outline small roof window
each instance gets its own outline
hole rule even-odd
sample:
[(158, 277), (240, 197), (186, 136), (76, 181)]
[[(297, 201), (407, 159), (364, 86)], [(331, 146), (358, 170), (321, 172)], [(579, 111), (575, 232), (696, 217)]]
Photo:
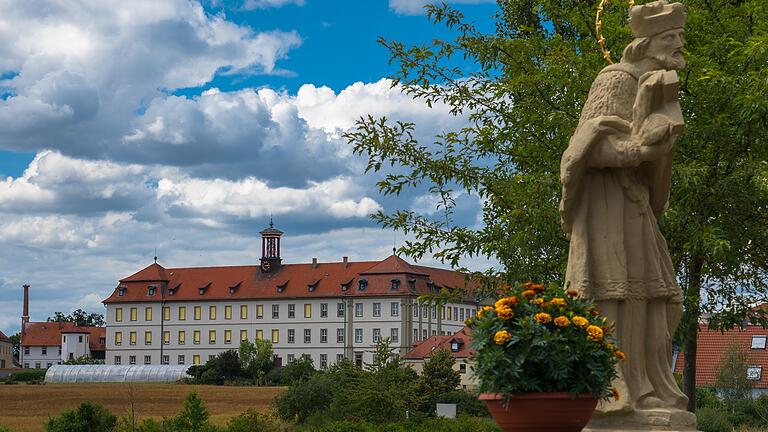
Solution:
[(762, 366), (756, 365), (751, 365), (747, 367), (747, 379), (750, 380), (758, 381), (761, 379), (762, 371)]
[(754, 349), (766, 349), (766, 342), (768, 338), (768, 336), (763, 335), (759, 335), (757, 336), (753, 336), (752, 339), (751, 348)]
[(156, 294), (157, 286), (155, 285), (149, 285), (148, 288), (148, 296), (153, 296)]
[(284, 283), (277, 285), (277, 292), (282, 293), (285, 289), (287, 286), (289, 281), (285, 281)]
[(209, 282), (209, 283), (202, 287), (198, 288), (199, 292), (200, 295), (204, 295), (205, 293), (211, 285), (211, 282)]
[(232, 295), (240, 288), (242, 281), (241, 281), (234, 285), (229, 287), (229, 294)]
[(392, 278), (394, 279), (391, 279), (391, 290), (399, 290), (401, 282), (401, 280), (396, 278)]
[(126, 288), (124, 287), (119, 287), (118, 290), (118, 296), (125, 296), (126, 290)]
[(309, 284), (308, 285), (308, 291), (310, 292), (314, 292), (316, 289), (320, 281), (320, 279), (318, 279), (313, 282)]
[(367, 287), (368, 283), (367, 279), (360, 279), (358, 282), (358, 290), (360, 291), (364, 291)]

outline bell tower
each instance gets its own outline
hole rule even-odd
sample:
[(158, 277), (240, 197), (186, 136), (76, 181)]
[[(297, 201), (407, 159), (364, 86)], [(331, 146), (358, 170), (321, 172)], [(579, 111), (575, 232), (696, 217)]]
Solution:
[(283, 232), (275, 228), (273, 222), (272, 218), (270, 218), (269, 228), (264, 229), (260, 233), (262, 237), (262, 250), (261, 265), (260, 265), (262, 273), (268, 273), (275, 272), (281, 266), (280, 247), (281, 237)]

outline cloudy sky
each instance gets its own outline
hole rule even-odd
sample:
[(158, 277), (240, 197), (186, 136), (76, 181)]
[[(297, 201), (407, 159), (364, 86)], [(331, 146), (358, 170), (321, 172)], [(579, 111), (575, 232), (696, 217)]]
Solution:
[[(340, 136), (365, 114), (417, 122), (421, 137), (462, 126), (464, 119), (450, 116), (444, 106), (429, 108), (392, 88), (386, 78), (393, 70), (386, 50), (375, 42), (378, 36), (416, 44), (447, 36), (447, 30), (431, 25), (422, 12), (423, 0), (128, 0), (0, 0), (0, 179), (0, 330), (10, 334), (19, 330), (22, 283), (31, 283), (31, 319), (43, 320), (57, 310), (69, 312), (78, 307), (102, 313), (101, 302), (121, 279), (149, 264), (156, 252), (164, 266), (255, 264), (260, 254), (259, 232), (274, 213), (275, 225), (286, 232), (282, 256), (287, 262), (334, 261), (345, 255), (354, 260), (384, 259), (402, 236), (379, 229), (367, 216), (373, 211), (409, 208), (428, 214), (434, 210), (434, 199), (423, 191), (408, 192), (397, 198), (380, 196), (375, 188), (376, 177), (363, 175), (363, 161)], [(453, 2), (482, 28), (491, 29), (495, 4), (486, 0), (459, 0)], [(479, 205), (475, 197), (463, 195), (458, 198), (457, 222), (472, 225), (477, 221)], [(468, 264), (487, 267), (482, 259)]]

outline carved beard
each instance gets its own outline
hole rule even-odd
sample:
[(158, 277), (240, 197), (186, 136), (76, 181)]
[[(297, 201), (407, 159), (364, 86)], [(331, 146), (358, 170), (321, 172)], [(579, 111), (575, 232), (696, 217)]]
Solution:
[(671, 54), (673, 55), (662, 54), (651, 57), (660, 63), (665, 69), (670, 70), (681, 70), (685, 68), (686, 62), (681, 53)]

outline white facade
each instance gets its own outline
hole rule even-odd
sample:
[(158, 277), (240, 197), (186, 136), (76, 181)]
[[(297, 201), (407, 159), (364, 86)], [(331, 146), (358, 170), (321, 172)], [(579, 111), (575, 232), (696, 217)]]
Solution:
[(390, 338), (391, 346), (404, 354), (415, 342), (436, 334), (451, 334), (464, 327), (463, 321), (476, 312), (476, 304), (448, 304), (440, 309), (416, 303), (415, 296), (374, 297), (356, 296), (313, 298), (195, 301), (168, 301), (163, 312), (160, 302), (107, 303), (106, 364), (136, 365), (153, 364), (201, 364), (222, 351), (238, 348), (241, 339), (265, 338), (272, 341), (275, 354), (285, 364), (301, 356), (309, 356), (317, 368), (327, 367), (345, 356), (359, 364), (372, 362), (372, 350), (379, 338)]
[(64, 362), (82, 357), (91, 357), (91, 353), (89, 344), (91, 335), (86, 332), (81, 333), (62, 333), (61, 337), (62, 341), (61, 346), (62, 347), (61, 352), (60, 360)]
[(25, 346), (21, 349), (20, 356), (20, 362), (23, 368), (36, 368), (34, 369), (47, 368), (56, 364), (62, 364), (61, 355), (62, 353), (61, 346)]

